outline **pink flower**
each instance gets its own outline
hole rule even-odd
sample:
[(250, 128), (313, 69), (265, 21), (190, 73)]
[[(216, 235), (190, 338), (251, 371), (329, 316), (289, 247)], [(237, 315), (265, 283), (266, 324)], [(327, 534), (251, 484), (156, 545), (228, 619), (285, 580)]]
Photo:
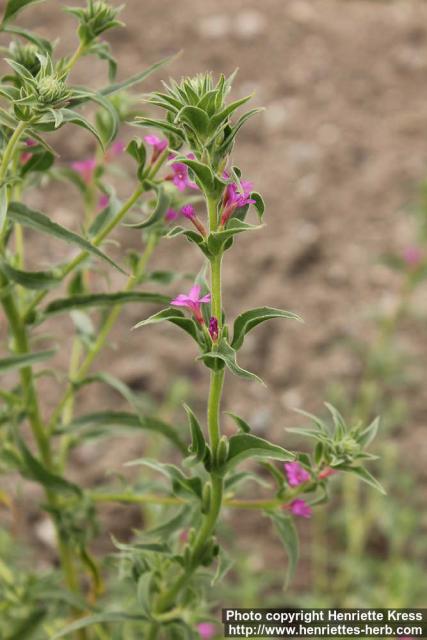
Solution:
[(202, 222), (198, 217), (193, 206), (187, 203), (181, 210), (182, 215), (191, 221), (196, 228), (202, 236), (206, 237), (207, 233), (206, 229)]
[(85, 183), (89, 183), (92, 181), (93, 177), (97, 164), (96, 159), (87, 159), (85, 160), (72, 162), (71, 166), (76, 172), (80, 174)]
[(194, 285), (191, 289), (188, 295), (184, 294), (178, 295), (175, 299), (171, 301), (171, 305), (179, 307), (186, 307), (191, 311), (199, 324), (203, 324), (204, 322), (201, 310), (201, 304), (210, 302), (211, 298), (210, 293), (200, 298), (201, 286), (199, 285)]
[(195, 212), (194, 207), (190, 204), (188, 204), (183, 207), (182, 207), (181, 211), (182, 215), (188, 219), (193, 220), (195, 217)]
[(306, 482), (310, 480), (310, 474), (299, 464), (301, 463), (294, 461), (296, 462), (288, 462), (284, 464), (285, 471), (288, 482), (291, 487), (295, 487)]
[(116, 140), (110, 147), (106, 152), (105, 155), (105, 162), (109, 162), (113, 161), (116, 157), (120, 156), (124, 151), (126, 146), (123, 140)]
[(188, 187), (194, 189), (198, 189), (197, 185), (189, 179), (188, 167), (184, 163), (178, 162), (174, 162), (171, 166), (173, 171), (173, 175), (170, 178), (178, 189), (178, 190), (182, 192)]
[(219, 335), (218, 322), (217, 318), (213, 316), (213, 317), (210, 318), (209, 325), (209, 333), (213, 342), (217, 342)]
[(177, 219), (179, 214), (178, 213), (177, 211), (171, 208), (169, 208), (166, 213), (165, 216), (166, 221), (170, 222), (175, 220)]
[(417, 246), (413, 245), (414, 246), (407, 246), (403, 252), (403, 259), (408, 266), (412, 267), (416, 267), (422, 262), (423, 258), (423, 253), (422, 249)]
[(208, 623), (206, 622), (204, 623), (200, 623), (197, 627), (199, 633), (202, 640), (210, 640), (215, 637), (216, 633), (215, 627), (212, 623)]
[(98, 202), (98, 207), (99, 209), (103, 209), (107, 207), (109, 203), (110, 199), (108, 195), (107, 194), (103, 194), (99, 197)]
[[(242, 180), (239, 185), (236, 183), (231, 183), (227, 185), (223, 200), (223, 211), (221, 217), (221, 225), (224, 226), (236, 209), (256, 202), (250, 197), (253, 185), (250, 181)], [(224, 171), (224, 178), (229, 178), (228, 174)]]
[(145, 135), (144, 138), (145, 142), (149, 145), (153, 147), (153, 149), (158, 152), (156, 153), (160, 153), (165, 149), (166, 149), (168, 145), (168, 141), (165, 139), (161, 139), (155, 135)]
[(308, 505), (304, 499), (294, 499), (290, 504), (285, 506), (285, 508), (289, 509), (293, 515), (300, 517), (306, 518), (310, 518), (312, 515), (312, 508)]
[[(25, 164), (32, 158), (33, 154), (29, 151), (25, 151), (21, 153), (20, 160), (21, 164)], [(32, 147), (37, 146), (37, 142), (34, 140), (29, 138), (25, 140), (25, 145), (28, 147)]]
[(334, 469), (330, 467), (326, 467), (319, 473), (318, 478), (322, 480), (323, 479), (325, 479), (337, 473), (338, 472)]

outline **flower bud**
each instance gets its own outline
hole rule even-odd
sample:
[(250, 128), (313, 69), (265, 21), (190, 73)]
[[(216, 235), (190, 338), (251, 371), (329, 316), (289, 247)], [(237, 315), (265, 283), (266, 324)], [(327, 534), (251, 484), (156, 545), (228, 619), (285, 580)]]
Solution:
[(215, 454), (215, 461), (218, 468), (222, 467), (226, 461), (228, 457), (229, 447), (229, 442), (226, 436), (222, 436), (218, 444)]

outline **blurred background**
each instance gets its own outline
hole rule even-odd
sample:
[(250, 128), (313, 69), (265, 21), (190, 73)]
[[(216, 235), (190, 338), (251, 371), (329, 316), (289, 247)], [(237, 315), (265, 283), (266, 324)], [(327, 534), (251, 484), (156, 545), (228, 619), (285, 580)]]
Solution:
[[(305, 449), (308, 443), (284, 430), (307, 422), (293, 411), (297, 408), (323, 415), (325, 399), (336, 404), (350, 422), (382, 415), (382, 427), (372, 450), (381, 458), (371, 467), (387, 490), (386, 498), (351, 481), (333, 478), (331, 501), (310, 520), (299, 522), (302, 556), (296, 580), (285, 596), (282, 589), (287, 560), (266, 519), (252, 513), (226, 513), (224, 540), (237, 559), (226, 588), (217, 594), (219, 603), (238, 607), (294, 604), (312, 606), (426, 606), (427, 531), (427, 444), (426, 433), (427, 283), (425, 277), (427, 211), (422, 184), (427, 174), (427, 5), (420, 0), (202, 0), (128, 0), (122, 16), (127, 27), (106, 34), (119, 61), (119, 78), (135, 73), (168, 54), (183, 51), (173, 63), (149, 78), (143, 91), (158, 89), (161, 81), (207, 70), (228, 74), (239, 68), (234, 87), (234, 98), (254, 92), (254, 105), (267, 107), (243, 129), (232, 159), (267, 201), (266, 226), (259, 234), (245, 234), (226, 257), (224, 273), (225, 309), (231, 318), (249, 307), (269, 305), (291, 310), (304, 317), (305, 324), (275, 321), (249, 335), (240, 363), (259, 374), (269, 387), (228, 379), (223, 407), (244, 417), (259, 435), (267, 434), (284, 446)], [(179, 402), (186, 398), (201, 413), (208, 381), (191, 341), (165, 325), (131, 332), (132, 325), (150, 314), (146, 306), (128, 305), (98, 366), (115, 374), (186, 425)], [(134, 437), (80, 448), (74, 455), (72, 471), (89, 486), (105, 482), (108, 474), (123, 474), (122, 463), (154, 446)], [(50, 39), (60, 37), (59, 52), (75, 50), (74, 19), (62, 12), (63, 0), (28, 8), (19, 21)], [(53, 184), (31, 193), (32, 206), (77, 229), (84, 211), (71, 187)], [(19, 535), (35, 546), (41, 564), (51, 561), (52, 536), (46, 518), (32, 506), (38, 490), (32, 485), (22, 497), (22, 520), (17, 525)], [(152, 268), (198, 272), (201, 258), (194, 247), (180, 238), (163, 241), (152, 260)], [(124, 540), (144, 519), (138, 507), (116, 506), (103, 509), (105, 535), (98, 540), (99, 549), (110, 549), (109, 532)], [(94, 154), (91, 136), (68, 130), (55, 143), (65, 164)], [(99, 87), (106, 82), (105, 64), (85, 58), (73, 71), (73, 81)], [(101, 404), (118, 409), (121, 399), (97, 386), (81, 393), (77, 414)], [(60, 247), (31, 246), (33, 265), (42, 268), (53, 259), (61, 260)], [(123, 247), (142, 248), (141, 237), (124, 229), (117, 235)], [(45, 410), (53, 406), (57, 393), (54, 382), (44, 382)], [(124, 195), (131, 187), (120, 175), (115, 182)], [(121, 137), (127, 142), (136, 131), (125, 126)], [(168, 286), (171, 296), (181, 292), (182, 282)], [(111, 288), (121, 285), (120, 274), (114, 274)], [(415, 247), (420, 259), (409, 258)], [(60, 326), (66, 341), (67, 326)]]

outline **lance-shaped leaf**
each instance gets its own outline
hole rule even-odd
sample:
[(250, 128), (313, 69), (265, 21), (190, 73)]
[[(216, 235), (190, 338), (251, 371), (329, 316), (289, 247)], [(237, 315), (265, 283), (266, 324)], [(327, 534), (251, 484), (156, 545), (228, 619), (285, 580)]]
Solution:
[[(225, 243), (236, 235), (246, 231), (255, 231), (261, 229), (263, 225), (252, 225), (237, 218), (232, 218), (225, 229), (221, 231), (211, 233), (207, 240), (207, 244), (208, 248), (213, 255), (216, 255), (222, 248)], [(229, 248), (230, 244), (226, 246)]]
[(253, 116), (263, 111), (263, 108), (255, 108), (242, 115), (234, 126), (226, 126), (224, 134), (224, 141), (221, 145), (218, 151), (219, 154), (224, 154), (230, 151), (233, 145), (234, 140), (237, 134), (240, 129), (245, 123), (248, 120)]
[(334, 465), (334, 469), (340, 469), (354, 474), (358, 476), (360, 480), (361, 480), (380, 492), (382, 495), (386, 495), (386, 491), (380, 483), (365, 467), (359, 466), (352, 466), (343, 464), (341, 465)]
[(43, 351), (7, 357), (7, 358), (0, 359), (0, 374), (14, 369), (21, 369), (46, 360), (52, 357), (57, 352), (54, 350)]
[(105, 96), (111, 95), (128, 89), (142, 82), (158, 69), (172, 61), (175, 57), (175, 55), (161, 59), (143, 71), (136, 74), (120, 82), (111, 84), (101, 90), (99, 93)]
[(280, 537), (282, 543), (286, 551), (288, 558), (288, 568), (285, 583), (285, 588), (288, 586), (295, 573), (299, 556), (299, 545), (298, 534), (292, 518), (288, 515), (276, 512), (268, 512), (267, 514), (272, 520)]
[(193, 319), (185, 316), (183, 312), (175, 308), (171, 307), (161, 311), (142, 321), (136, 324), (133, 329), (152, 324), (156, 324), (161, 322), (168, 321), (174, 324), (182, 329), (192, 337), (199, 345), (204, 346), (204, 344), (196, 323)]
[(4, 24), (16, 17), (17, 14), (28, 5), (38, 3), (44, 0), (9, 0), (6, 4), (2, 20), (3, 25)]
[(253, 97), (250, 95), (230, 103), (220, 112), (214, 116), (211, 120), (211, 129), (214, 130), (224, 121), (228, 119), (231, 114), (235, 111), (241, 106), (250, 100)]
[(170, 239), (182, 235), (186, 237), (189, 242), (196, 244), (207, 257), (211, 257), (211, 254), (208, 248), (204, 237), (195, 231), (186, 229), (180, 226), (175, 226), (167, 233), (166, 238)]
[(170, 196), (162, 185), (157, 186), (153, 185), (157, 192), (157, 199), (155, 207), (153, 211), (150, 216), (146, 219), (144, 221), (132, 224), (125, 224), (124, 226), (130, 227), (136, 229), (140, 229), (147, 228), (155, 224), (160, 221), (162, 221), (169, 207), (170, 201)]
[(52, 44), (48, 40), (37, 35), (32, 32), (17, 26), (12, 26), (9, 24), (5, 25), (2, 25), (4, 32), (13, 34), (18, 35), (27, 40), (38, 47), (42, 51), (50, 55), (52, 52)]
[(131, 303), (164, 303), (170, 300), (169, 298), (161, 294), (146, 292), (131, 291), (127, 292), (121, 292), (77, 295), (55, 300), (48, 304), (42, 313), (42, 317), (50, 316), (77, 309), (81, 309), (99, 307), (109, 307)]
[(41, 271), (29, 272), (17, 269), (13, 267), (5, 262), (0, 261), (0, 269), (8, 279), (18, 284), (27, 289), (34, 290), (43, 290), (52, 288), (58, 286), (61, 280), (61, 275), (59, 271)]
[(369, 426), (358, 435), (357, 440), (362, 447), (366, 447), (373, 441), (377, 434), (380, 423), (380, 417), (376, 417)]
[(58, 640), (75, 632), (88, 627), (92, 626), (96, 624), (117, 623), (123, 624), (127, 622), (139, 622), (147, 620), (146, 616), (139, 614), (131, 614), (123, 612), (111, 612), (109, 613), (103, 613), (83, 618), (69, 625), (58, 633), (52, 636), (52, 640)]
[(233, 333), (233, 338), (231, 342), (232, 347), (237, 350), (242, 346), (245, 337), (254, 327), (267, 320), (275, 318), (293, 319), (302, 322), (302, 319), (294, 313), (269, 307), (260, 307), (245, 312), (239, 315), (234, 322)]
[(224, 364), (234, 375), (250, 380), (255, 380), (263, 384), (264, 384), (261, 378), (250, 372), (242, 368), (237, 364), (236, 357), (236, 351), (227, 342), (223, 337), (217, 346), (217, 350), (208, 352), (203, 354), (197, 358), (204, 361), (209, 368), (215, 368), (216, 364), (215, 361), (219, 361)]
[(205, 193), (210, 196), (220, 196), (226, 185), (225, 181), (219, 179), (212, 171), (208, 165), (193, 159), (190, 159), (185, 156), (178, 156), (173, 162), (179, 162), (189, 167), (195, 176), (196, 181)]
[(230, 416), (234, 421), (239, 429), (242, 433), (249, 433), (251, 432), (251, 428), (247, 422), (237, 415), (231, 412), (227, 411), (226, 414)]
[(147, 538), (147, 537), (160, 539), (166, 541), (171, 539), (169, 538), (186, 525), (188, 524), (192, 510), (191, 505), (184, 505), (178, 512), (176, 515), (157, 526), (156, 527), (143, 532), (143, 539)]
[(255, 208), (258, 214), (259, 219), (262, 220), (264, 212), (265, 212), (265, 204), (263, 199), (261, 195), (257, 192), (251, 192), (250, 197), (254, 201), (253, 205)]
[(44, 466), (40, 461), (35, 458), (22, 439), (18, 436), (16, 439), (21, 455), (21, 460), (22, 466), (21, 470), (24, 475), (39, 483), (49, 490), (53, 490), (57, 492), (63, 492), (74, 493), (78, 495), (82, 495), (82, 490), (76, 485), (68, 481), (63, 477), (53, 473)]
[(8, 210), (8, 216), (11, 220), (24, 226), (54, 237), (61, 240), (78, 247), (84, 251), (106, 261), (112, 265), (122, 273), (125, 273), (118, 265), (105, 254), (87, 240), (74, 232), (54, 222), (42, 213), (17, 202), (10, 202)]
[(33, 126), (35, 130), (48, 132), (52, 131), (67, 123), (72, 123), (92, 133), (100, 144), (103, 149), (104, 147), (104, 141), (101, 135), (95, 127), (84, 117), (80, 113), (68, 108), (63, 108), (55, 112), (54, 110), (44, 113), (42, 117)]
[(166, 121), (153, 119), (145, 117), (139, 117), (135, 119), (133, 125), (140, 126), (151, 127), (162, 130), (167, 134), (172, 134), (178, 137), (179, 139), (184, 140), (182, 132), (179, 128)]
[(232, 436), (229, 440), (229, 452), (227, 460), (225, 464), (225, 470), (228, 471), (244, 460), (257, 458), (258, 459), (293, 460), (295, 455), (283, 448), (255, 435), (244, 433)]
[(183, 405), (188, 417), (192, 441), (189, 451), (193, 454), (195, 460), (199, 462), (203, 461), (205, 455), (206, 449), (206, 443), (203, 431), (195, 415), (188, 405)]
[(209, 132), (210, 124), (209, 118), (203, 110), (195, 106), (185, 106), (177, 115), (175, 121), (178, 122), (183, 122), (188, 126), (189, 126), (199, 139), (203, 140), (208, 133)]
[(60, 434), (64, 433), (71, 434), (82, 432), (85, 438), (95, 438), (112, 432), (116, 435), (120, 435), (125, 433), (126, 429), (148, 431), (156, 434), (161, 435), (169, 440), (183, 452), (185, 452), (187, 448), (185, 444), (172, 426), (157, 418), (148, 416), (142, 416), (132, 413), (121, 411), (103, 411), (88, 414), (81, 416), (64, 426), (57, 429), (55, 433)]
[(130, 466), (141, 465), (146, 466), (161, 473), (171, 481), (174, 493), (179, 494), (183, 493), (192, 495), (200, 499), (202, 498), (202, 480), (198, 477), (187, 477), (177, 466), (170, 464), (165, 464), (149, 459), (142, 458), (126, 463), (126, 466)]
[(108, 127), (103, 129), (103, 143), (107, 146), (114, 140), (118, 132), (119, 125), (120, 123), (118, 114), (112, 103), (100, 92), (91, 92), (81, 88), (76, 88), (73, 93), (73, 98), (71, 102), (71, 106), (77, 105), (82, 101), (86, 101), (88, 100), (96, 103), (106, 110), (109, 116), (108, 121)]

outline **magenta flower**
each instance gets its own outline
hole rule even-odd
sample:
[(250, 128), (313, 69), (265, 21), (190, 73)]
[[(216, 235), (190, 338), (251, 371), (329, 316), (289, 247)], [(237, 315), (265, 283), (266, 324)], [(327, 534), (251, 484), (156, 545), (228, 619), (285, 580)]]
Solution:
[(291, 487), (295, 487), (306, 482), (310, 480), (310, 474), (299, 464), (301, 463), (294, 461), (296, 462), (288, 462), (284, 464), (285, 471), (288, 483)]
[(87, 159), (85, 160), (72, 162), (71, 166), (76, 172), (80, 174), (85, 183), (89, 183), (92, 181), (93, 177), (97, 164), (96, 159)]
[(124, 151), (126, 146), (123, 140), (116, 140), (110, 147), (106, 152), (105, 155), (105, 160), (108, 162), (112, 161), (117, 157), (121, 155)]
[(423, 253), (422, 249), (417, 246), (413, 245), (414, 246), (407, 246), (403, 252), (403, 259), (407, 265), (407, 266), (412, 267), (417, 267), (422, 262), (423, 258)]
[[(250, 181), (242, 180), (239, 185), (236, 183), (231, 183), (227, 185), (223, 200), (223, 211), (221, 217), (221, 225), (224, 226), (232, 215), (236, 209), (256, 202), (250, 198), (253, 185)], [(224, 171), (224, 177), (229, 178), (228, 174)]]
[(182, 215), (188, 219), (193, 220), (195, 217), (195, 212), (194, 207), (190, 204), (188, 204), (183, 207), (182, 207), (181, 211)]
[(337, 473), (338, 472), (334, 469), (330, 467), (326, 467), (319, 473), (318, 478), (322, 480), (323, 479), (325, 479)]
[(171, 301), (171, 305), (175, 306), (188, 308), (193, 314), (199, 324), (203, 324), (204, 322), (201, 310), (201, 304), (210, 302), (211, 298), (210, 293), (200, 298), (201, 286), (199, 285), (194, 285), (191, 289), (188, 295), (184, 294), (179, 294), (175, 299)]
[(181, 210), (182, 215), (191, 221), (196, 228), (202, 236), (207, 237), (207, 231), (204, 225), (197, 215), (193, 206), (187, 203)]
[[(25, 164), (32, 158), (33, 154), (29, 151), (24, 151), (23, 153), (22, 151), (20, 158), (21, 164)], [(32, 147), (37, 146), (37, 142), (36, 141), (29, 138), (25, 141), (25, 145), (28, 147)]]
[(103, 194), (99, 197), (98, 202), (98, 207), (99, 209), (103, 209), (107, 207), (109, 203), (110, 199), (110, 198), (107, 194)]
[(162, 139), (155, 135), (145, 135), (144, 138), (145, 142), (149, 145), (153, 147), (154, 151), (158, 152), (157, 153), (157, 154), (161, 153), (164, 149), (166, 149), (168, 145), (168, 141), (166, 139)]
[(187, 187), (194, 189), (198, 189), (197, 185), (189, 179), (188, 167), (184, 163), (178, 162), (174, 162), (171, 166), (173, 171), (173, 175), (170, 178), (175, 185), (179, 191), (183, 192)]
[(177, 211), (171, 208), (169, 208), (166, 213), (165, 216), (166, 221), (170, 222), (175, 220), (177, 219), (179, 214), (178, 213)]
[(308, 505), (304, 499), (294, 499), (290, 504), (285, 506), (290, 510), (292, 514), (299, 517), (308, 518), (312, 517), (312, 508)]
[(209, 325), (209, 333), (213, 342), (215, 342), (218, 340), (219, 334), (218, 322), (217, 318), (213, 316), (213, 317), (210, 318)]
[(197, 627), (199, 633), (202, 640), (210, 640), (215, 637), (216, 633), (215, 626), (211, 623), (203, 622), (205, 623), (200, 623)]

